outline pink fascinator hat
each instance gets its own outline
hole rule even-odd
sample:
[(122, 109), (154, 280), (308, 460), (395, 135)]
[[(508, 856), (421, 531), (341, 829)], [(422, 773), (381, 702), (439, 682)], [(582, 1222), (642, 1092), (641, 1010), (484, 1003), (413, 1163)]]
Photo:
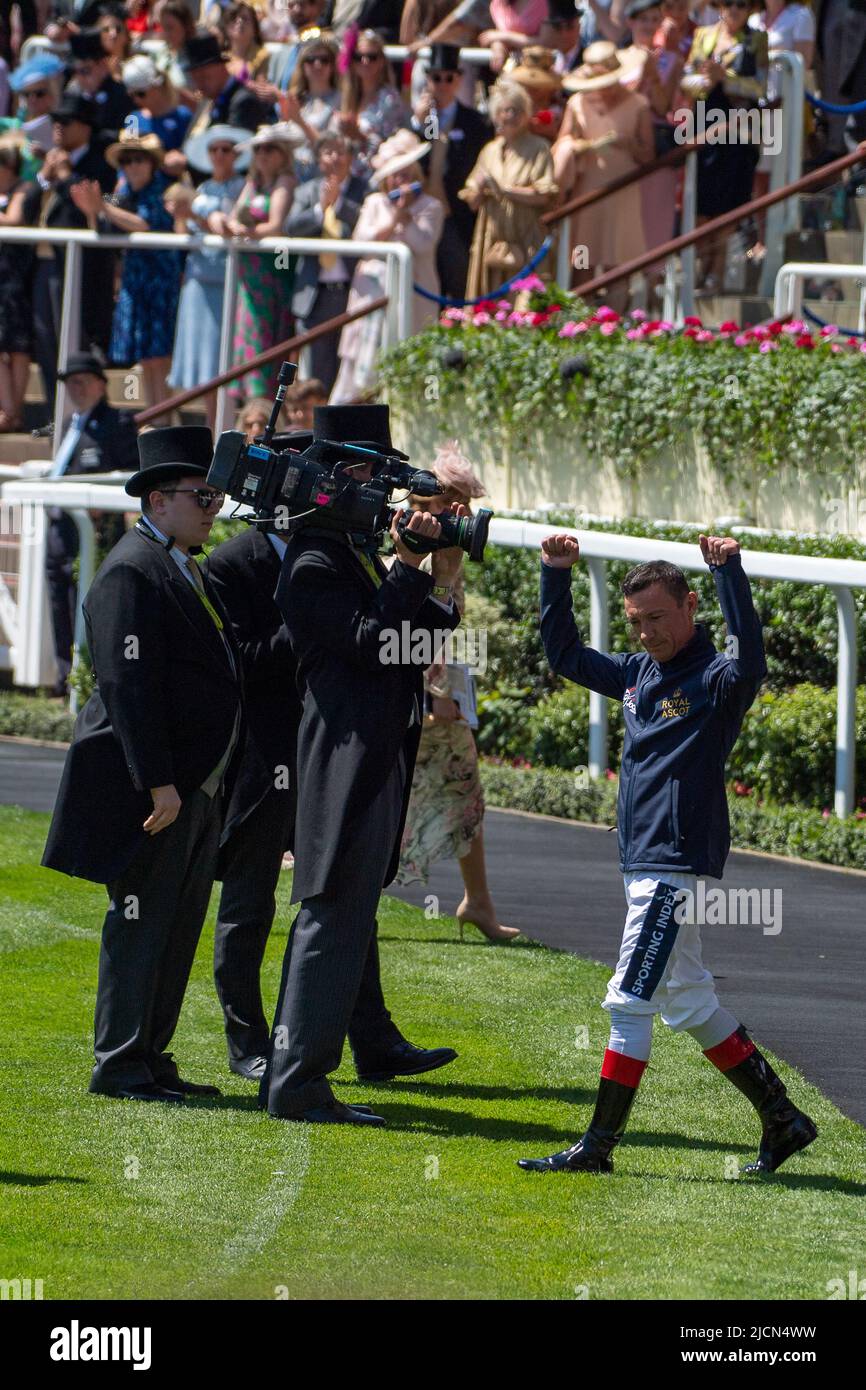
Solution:
[(470, 462), (461, 451), (457, 440), (453, 440), (439, 446), (431, 466), (431, 470), (442, 484), (470, 498), (478, 498), (484, 496), (486, 492), (485, 486), (474, 471)]

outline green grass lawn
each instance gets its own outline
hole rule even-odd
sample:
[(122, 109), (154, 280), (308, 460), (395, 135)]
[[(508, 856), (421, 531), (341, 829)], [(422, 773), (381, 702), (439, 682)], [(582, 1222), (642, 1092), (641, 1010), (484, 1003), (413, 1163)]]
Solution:
[[(826, 1299), (826, 1282), (863, 1265), (866, 1176), (862, 1130), (786, 1066), (784, 1074), (819, 1125), (819, 1141), (772, 1179), (729, 1179), (725, 1173), (755, 1151), (759, 1128), (750, 1106), (703, 1058), (694, 1043), (657, 1025), (655, 1049), (613, 1177), (526, 1174), (515, 1166), (518, 1156), (548, 1153), (584, 1129), (608, 1031), (600, 1006), (607, 969), (530, 943), (491, 949), (478, 937), (460, 944), (453, 920), (429, 921), (415, 908), (385, 899), (379, 923), (386, 994), (399, 1025), (415, 1043), (455, 1045), (460, 1060), (428, 1079), (360, 1087), (347, 1054), (336, 1080), (341, 1099), (372, 1100), (389, 1122), (386, 1131), (278, 1123), (255, 1109), (254, 1089), (229, 1073), (210, 969), (213, 913), (206, 927), (174, 1046), (185, 1076), (220, 1084), (224, 1097), (165, 1108), (88, 1095), (93, 1001), (104, 890), (37, 868), (48, 817), (4, 807), (0, 812), (0, 984), (3, 1202), (0, 1211), (0, 1278), (43, 1278), (45, 1298), (702, 1298)], [(266, 961), (266, 1005), (273, 1003), (288, 922), (287, 880)]]

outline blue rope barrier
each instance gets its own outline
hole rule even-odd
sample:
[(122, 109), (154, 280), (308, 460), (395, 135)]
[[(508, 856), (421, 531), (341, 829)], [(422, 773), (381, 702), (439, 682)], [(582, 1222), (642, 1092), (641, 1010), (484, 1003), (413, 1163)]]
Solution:
[(523, 278), (529, 273), (544, 259), (553, 243), (553, 236), (547, 236), (539, 249), (522, 270), (516, 273), (499, 288), (470, 300), (453, 298), (435, 294), (413, 283), (415, 293), (444, 307), (468, 307), (500, 297), (508, 293), (515, 282)]
[(812, 106), (820, 110), (833, 114), (855, 114), (866, 111), (866, 100), (847, 105), (828, 102), (814, 94), (806, 91), (805, 96)]
[[(829, 321), (822, 319), (804, 306), (802, 306), (802, 312), (805, 318), (822, 328), (830, 326)], [(850, 329), (839, 329), (845, 336), (866, 339), (866, 332)]]

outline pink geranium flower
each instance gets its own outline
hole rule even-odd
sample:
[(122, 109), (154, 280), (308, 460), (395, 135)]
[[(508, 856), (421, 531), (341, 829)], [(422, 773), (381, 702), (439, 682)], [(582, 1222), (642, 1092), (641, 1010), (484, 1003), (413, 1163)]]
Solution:
[(709, 330), (703, 329), (696, 334), (696, 342), (702, 343), (706, 343), (714, 340), (714, 334)]
[(762, 353), (766, 353), (778, 350), (778, 344), (771, 340), (767, 340), (761, 343), (759, 350)]
[(820, 329), (820, 336), (823, 338), (831, 337), (837, 334), (839, 330), (837, 326), (829, 323)]
[(617, 331), (618, 326), (618, 322), (610, 321), (605, 321), (600, 326), (600, 333), (605, 336), (610, 336)]
[(684, 320), (685, 327), (699, 328), (703, 327), (702, 321), (699, 317), (692, 315), (687, 315)]
[(610, 307), (604, 305), (595, 311), (592, 317), (599, 323), (612, 323), (617, 324), (620, 320), (620, 315)]
[(727, 334), (734, 333), (740, 330), (737, 323), (733, 321), (724, 321), (720, 327), (720, 333)]
[(535, 273), (521, 279), (513, 282), (512, 287), (514, 291), (543, 291), (545, 288), (544, 283)]

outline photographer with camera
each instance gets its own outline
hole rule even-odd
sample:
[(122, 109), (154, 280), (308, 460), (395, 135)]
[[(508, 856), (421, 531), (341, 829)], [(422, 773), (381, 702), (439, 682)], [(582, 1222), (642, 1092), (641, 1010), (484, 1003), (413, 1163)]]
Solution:
[[(389, 572), (376, 555), (380, 534), (362, 538), (351, 526), (327, 528), (318, 521), (291, 526), (276, 597), (298, 666), (298, 688), (303, 704), (297, 747), (297, 820), (292, 901), (300, 903), (286, 952), (267, 1069), (261, 1085), (260, 1104), (276, 1117), (325, 1123), (384, 1124), (384, 1119), (336, 1100), (327, 1077), (338, 1066), (351, 1019), (356, 1066), (363, 1080), (375, 1081), (434, 1069), (454, 1059), (453, 1049), (421, 1050), (406, 1042), (367, 983), (378, 976), (376, 907), (382, 890), (394, 878), (421, 727), (425, 651), (414, 656), (413, 641), (441, 643), (460, 620), (449, 590), (456, 571), (453, 552), (435, 550), (443, 527), (428, 511), (390, 522), (397, 558)], [(344, 492), (353, 484), (376, 486), (377, 458), (406, 461), (391, 445), (387, 406), (317, 407), (313, 437), (345, 455), (329, 476)], [(359, 1005), (366, 999), (363, 1040), (355, 1042)], [(424, 554), (432, 550), (432, 576), (419, 569)], [(402, 640), (400, 660), (389, 659), (395, 635)], [(454, 517), (464, 518), (467, 509), (455, 507)]]

